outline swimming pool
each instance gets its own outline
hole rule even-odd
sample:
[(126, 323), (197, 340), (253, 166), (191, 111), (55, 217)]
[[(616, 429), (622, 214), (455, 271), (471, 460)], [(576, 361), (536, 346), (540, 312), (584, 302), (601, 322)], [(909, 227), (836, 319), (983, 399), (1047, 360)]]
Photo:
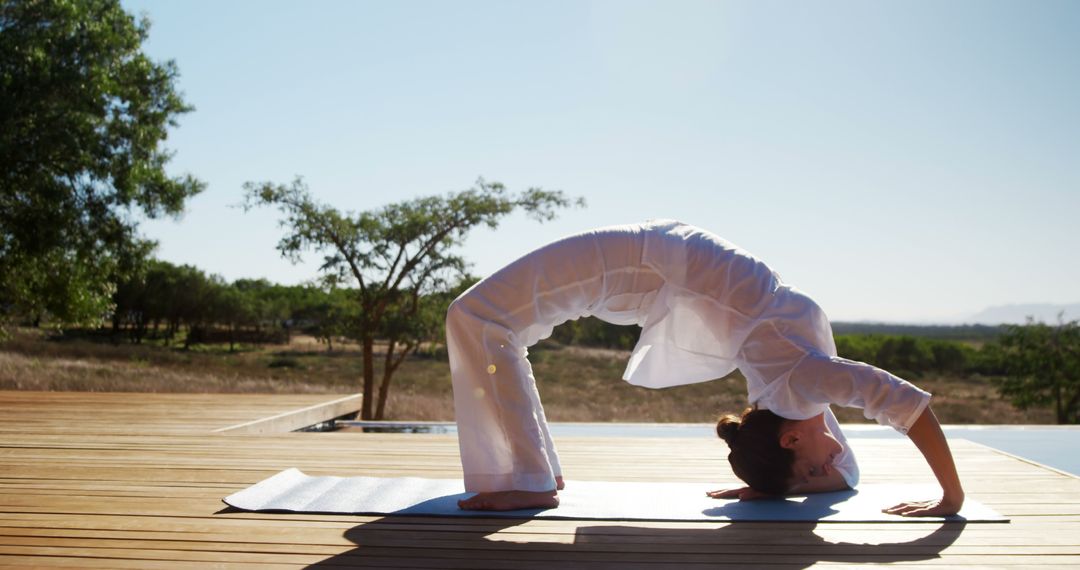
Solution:
[[(948, 425), (942, 427), (949, 438), (967, 439), (1080, 477), (1080, 426), (1028, 425)], [(581, 436), (604, 437), (715, 437), (714, 425), (710, 424), (602, 423), (582, 423), (556, 422), (549, 425), (554, 438)], [(337, 429), (347, 431), (454, 434), (457, 430), (455, 424), (446, 422), (381, 422), (339, 421), (335, 424)], [(869, 424), (842, 424), (843, 432), (851, 439), (903, 439), (903, 435), (888, 427)]]
[[(964, 426), (948, 425), (942, 428), (949, 439), (957, 438), (965, 439), (1078, 476), (1080, 476), (1080, 426), (1065, 426), (1043, 425), (1031, 426), (987, 425)], [(845, 433), (852, 438), (903, 438), (904, 436), (892, 429), (881, 426), (844, 425)]]

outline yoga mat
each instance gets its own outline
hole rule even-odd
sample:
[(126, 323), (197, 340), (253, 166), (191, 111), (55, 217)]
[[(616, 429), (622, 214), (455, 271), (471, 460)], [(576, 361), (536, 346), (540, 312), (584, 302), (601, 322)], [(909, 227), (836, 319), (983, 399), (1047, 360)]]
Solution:
[(560, 506), (556, 509), (532, 509), (500, 512), (462, 511), (456, 502), (473, 494), (464, 492), (461, 480), (416, 478), (338, 477), (311, 477), (296, 469), (289, 469), (223, 499), (226, 504), (242, 510), (336, 514), (407, 515), (642, 521), (789, 521), (868, 522), (930, 522), (948, 520), (975, 522), (1007, 522), (1006, 518), (969, 497), (959, 515), (951, 517), (912, 518), (882, 513), (881, 509), (906, 500), (921, 500), (937, 496), (941, 490), (934, 486), (902, 485), (860, 485), (856, 490), (756, 501), (716, 500), (705, 496), (705, 492), (716, 487), (707, 484), (685, 483), (568, 481), (565, 490), (559, 492)]

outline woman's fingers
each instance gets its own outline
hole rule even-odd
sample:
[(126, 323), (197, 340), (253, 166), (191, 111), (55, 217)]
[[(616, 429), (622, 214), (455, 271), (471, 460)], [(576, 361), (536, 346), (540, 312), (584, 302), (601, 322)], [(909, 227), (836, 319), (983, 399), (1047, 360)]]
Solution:
[(940, 500), (921, 501), (905, 502), (883, 510), (884, 513), (910, 517), (925, 516), (946, 516), (956, 514), (957, 509), (947, 504)]
[(750, 488), (747, 487), (741, 487), (743, 488), (725, 489), (706, 492), (707, 496), (716, 499), (722, 499), (741, 498), (741, 494)]
[(769, 497), (769, 495), (759, 492), (747, 486), (739, 488), (710, 491), (705, 494), (710, 497), (716, 499), (732, 499), (736, 498), (743, 501), (754, 500)]
[(884, 513), (891, 514), (898, 514), (903, 515), (918, 510), (923, 509), (927, 507), (926, 502), (905, 502), (882, 510)]

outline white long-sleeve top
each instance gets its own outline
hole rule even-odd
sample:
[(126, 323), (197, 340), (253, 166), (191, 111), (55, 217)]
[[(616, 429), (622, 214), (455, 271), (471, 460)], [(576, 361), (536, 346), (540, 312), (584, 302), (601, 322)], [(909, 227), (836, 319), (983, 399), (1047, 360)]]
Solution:
[(749, 402), (788, 419), (801, 420), (825, 413), (829, 428), (845, 447), (835, 464), (851, 487), (859, 478), (858, 466), (828, 405), (862, 408), (865, 417), (906, 433), (930, 402), (931, 394), (879, 368), (838, 357), (830, 324), (823, 311), (811, 298), (781, 280), (775, 272), (751, 254), (709, 232), (673, 220), (647, 223), (642, 263), (654, 269), (664, 280), (641, 323), (643, 330), (623, 376), (629, 383), (654, 388), (694, 383), (722, 377), (738, 368), (746, 378)]
[(637, 385), (657, 388), (699, 382), (721, 377), (738, 368), (746, 376), (750, 402), (786, 418), (800, 420), (822, 414), (830, 404), (862, 408), (866, 417), (905, 433), (929, 403), (931, 394), (879, 368), (837, 357), (830, 323), (818, 305), (808, 296), (781, 281), (778, 275), (754, 256), (718, 236), (692, 226), (667, 220), (647, 223), (642, 263), (654, 269), (665, 281), (644, 316), (641, 335), (624, 374), (624, 380)]

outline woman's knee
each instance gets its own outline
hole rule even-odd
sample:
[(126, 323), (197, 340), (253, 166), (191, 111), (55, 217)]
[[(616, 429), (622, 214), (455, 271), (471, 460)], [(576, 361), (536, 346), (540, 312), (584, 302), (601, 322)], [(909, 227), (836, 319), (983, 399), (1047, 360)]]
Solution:
[(448, 343), (456, 336), (459, 341), (468, 342), (466, 338), (478, 337), (485, 328), (489, 320), (477, 315), (473, 308), (475, 304), (466, 293), (451, 302), (447, 310), (445, 324)]

